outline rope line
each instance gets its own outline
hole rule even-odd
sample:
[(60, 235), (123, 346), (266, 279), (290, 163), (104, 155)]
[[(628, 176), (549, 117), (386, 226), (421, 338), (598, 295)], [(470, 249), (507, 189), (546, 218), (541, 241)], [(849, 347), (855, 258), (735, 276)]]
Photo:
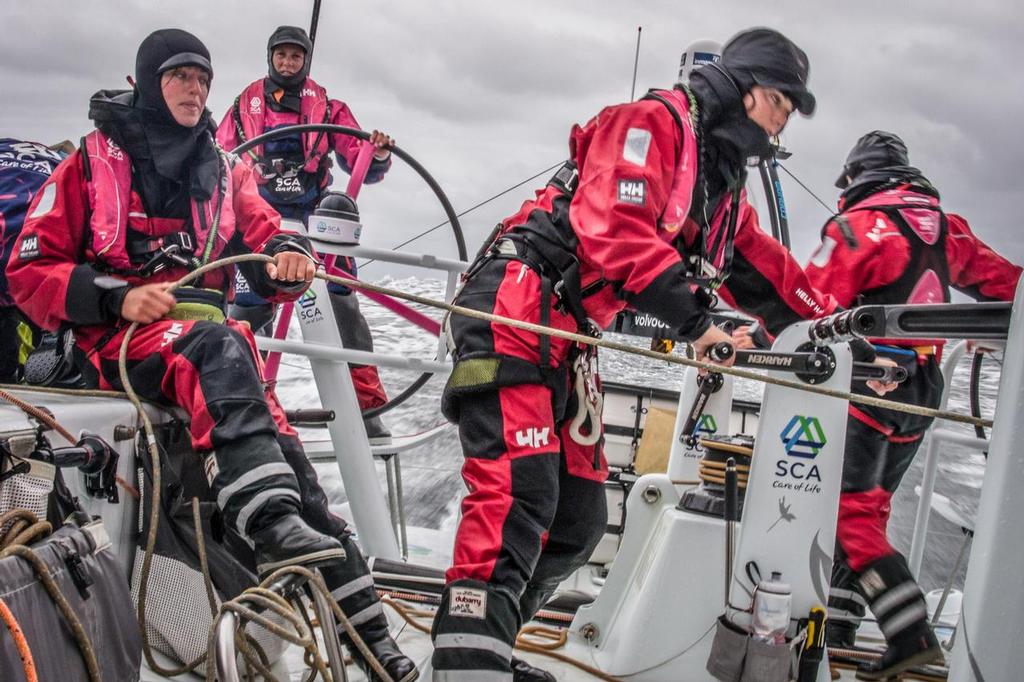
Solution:
[(635, 347), (626, 344), (557, 329), (515, 319), (475, 310), (366, 282), (332, 275), (318, 271), (315, 277), (359, 289), (364, 289), (447, 311), (447, 312), (490, 322), (495, 322), (519, 329), (597, 347), (725, 374), (754, 381), (771, 384), (881, 408), (972, 425), (992, 426), (992, 420), (979, 418), (950, 411), (933, 409), (799, 382), (760, 374), (739, 368), (729, 367)]
[(788, 175), (801, 187), (822, 205), (830, 215), (834, 215), (835, 212), (806, 185), (783, 165), (779, 162), (777, 162), (778, 167), (782, 169)]
[[(475, 210), (525, 184), (554, 170), (564, 164), (564, 160), (559, 162), (517, 183), (457, 214), (456, 217), (460, 218)], [(396, 251), (430, 233), (450, 223), (448, 219), (434, 226), (391, 248)], [(371, 263), (376, 262), (376, 259), (369, 259), (357, 265), (357, 267), (362, 268)]]

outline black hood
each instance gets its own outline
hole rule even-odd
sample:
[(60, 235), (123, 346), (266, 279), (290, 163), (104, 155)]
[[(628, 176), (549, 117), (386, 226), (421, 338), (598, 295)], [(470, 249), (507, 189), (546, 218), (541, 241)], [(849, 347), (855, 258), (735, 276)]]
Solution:
[(97, 128), (127, 152), (135, 169), (134, 177), (147, 205), (154, 214), (164, 218), (159, 209), (169, 203), (168, 188), (175, 193), (182, 191), (199, 200), (209, 199), (215, 190), (219, 175), (219, 158), (213, 138), (215, 130), (209, 110), (205, 112), (198, 125), (192, 128), (165, 123), (157, 110), (143, 106), (137, 90), (102, 90), (93, 95), (89, 104), (89, 118), (93, 120)]
[(918, 168), (910, 165), (908, 151), (904, 142), (898, 135), (886, 131), (876, 130), (863, 135), (855, 144), (848, 155), (841, 173), (834, 185), (843, 190), (840, 199), (840, 208), (848, 208), (867, 197), (889, 187), (909, 185), (920, 191), (939, 198), (939, 193)]
[[(299, 89), (309, 75), (310, 65), (310, 57), (312, 50), (312, 43), (305, 30), (295, 26), (280, 26), (273, 32), (268, 40), (267, 49), (268, 77), (273, 83), (287, 91)], [(286, 44), (297, 45), (304, 50), (305, 56), (302, 69), (292, 76), (284, 76), (274, 69), (272, 56), (274, 48)]]
[(755, 85), (776, 88), (788, 96), (798, 111), (805, 116), (813, 114), (816, 104), (815, 98), (808, 88), (809, 62), (806, 53), (781, 33), (769, 28), (755, 28), (738, 33), (723, 47), (719, 64), (733, 79), (745, 94)]
[(136, 59), (135, 80), (139, 98), (143, 106), (154, 111), (156, 122), (177, 125), (166, 105), (160, 83), (162, 74), (166, 71), (181, 66), (195, 66), (207, 71), (212, 82), (213, 73), (209, 52), (204, 44), (195, 35), (179, 29), (161, 29), (150, 34), (139, 46)]
[(742, 183), (745, 176), (745, 167), (749, 161), (768, 157), (772, 153), (769, 135), (747, 116), (740, 89), (728, 73), (712, 62), (690, 73), (689, 86), (697, 102), (699, 115), (698, 132), (703, 141), (704, 155), (701, 171), (707, 181), (709, 198), (714, 205), (716, 198), (728, 187)]
[(834, 185), (840, 189), (845, 189), (851, 182), (848, 178), (855, 180), (862, 172), (886, 168), (910, 167), (908, 150), (904, 142), (898, 135), (886, 131), (877, 130), (867, 133), (857, 140), (847, 157), (840, 175)]

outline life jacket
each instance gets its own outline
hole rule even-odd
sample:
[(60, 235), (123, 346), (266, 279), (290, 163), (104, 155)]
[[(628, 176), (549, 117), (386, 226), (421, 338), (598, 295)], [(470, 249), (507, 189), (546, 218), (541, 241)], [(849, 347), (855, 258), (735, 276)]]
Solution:
[[(250, 84), (234, 101), (232, 113), (239, 139), (244, 142), (277, 127), (295, 124), (293, 112), (277, 112), (266, 104), (264, 92), (264, 80), (260, 79)], [(301, 90), (300, 101), (299, 124), (329, 123), (331, 118), (330, 104), (326, 90), (310, 78), (306, 78)], [(301, 168), (308, 173), (318, 173), (322, 159), (329, 153), (329, 138), (321, 131), (316, 133), (302, 133), (302, 149)], [(264, 145), (258, 145), (249, 152), (253, 159), (259, 162), (265, 158)]]
[(873, 195), (853, 206), (844, 215), (860, 211), (881, 211), (899, 231), (909, 245), (910, 255), (907, 268), (894, 282), (860, 293), (857, 305), (886, 304), (919, 304), (948, 303), (950, 299), (950, 277), (946, 251), (946, 241), (948, 233), (947, 219), (936, 197), (908, 190), (890, 189)]
[(205, 201), (190, 200), (191, 216), (189, 221), (148, 216), (141, 196), (132, 187), (132, 162), (125, 151), (98, 129), (84, 137), (81, 146), (90, 212), (87, 250), (89, 257), (105, 270), (117, 274), (145, 277), (159, 269), (147, 269), (147, 265), (164, 247), (175, 244), (180, 247), (174, 251), (184, 260), (175, 264), (191, 269), (218, 258), (236, 229), (232, 197), (231, 169), (227, 157), (222, 156), (222, 171), (212, 197)]

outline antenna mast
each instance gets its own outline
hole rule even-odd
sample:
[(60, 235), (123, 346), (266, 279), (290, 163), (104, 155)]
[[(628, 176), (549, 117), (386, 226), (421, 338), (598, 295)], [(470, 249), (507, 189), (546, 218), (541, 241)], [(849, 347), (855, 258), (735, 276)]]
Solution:
[(638, 26), (637, 31), (637, 38), (634, 65), (632, 84), (631, 90), (630, 101), (635, 100), (635, 91), (640, 45), (642, 26)]
[(316, 36), (321, 8), (321, 0), (314, 0), (311, 22), (310, 26), (309, 35), (311, 46), (310, 54), (306, 56), (307, 62), (311, 62), (312, 54), (312, 48), (315, 47)]

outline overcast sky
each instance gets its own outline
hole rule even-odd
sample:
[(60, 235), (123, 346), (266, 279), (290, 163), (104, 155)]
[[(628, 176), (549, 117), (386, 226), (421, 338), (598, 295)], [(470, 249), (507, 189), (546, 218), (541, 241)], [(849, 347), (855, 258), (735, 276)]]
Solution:
[[(813, 119), (792, 118), (782, 143), (795, 154), (785, 165), (831, 206), (838, 192), (831, 186), (851, 145), (863, 133), (880, 127), (898, 133), (908, 142), (911, 159), (941, 190), (945, 209), (965, 215), (977, 234), (1015, 261), (1024, 262), (1024, 232), (1018, 224), (1024, 194), (1017, 171), (1024, 117), (1023, 48), (1013, 6), (1007, 1), (740, 2), (565, 0), (546, 2), (324, 0), (311, 75), (352, 109), (363, 128), (383, 128), (435, 175), (459, 212), (565, 158), (568, 131), (607, 105), (629, 100), (638, 25), (643, 28), (636, 90), (672, 86), (682, 49), (697, 38), (724, 41), (739, 29), (763, 24), (784, 32), (807, 52), (811, 61), (810, 86), (819, 103)], [(312, 1), (141, 1), (93, 2), (41, 0), (37, 2), (4, 2), (0, 11), (0, 79), (5, 91), (0, 135), (50, 142), (79, 137), (92, 128), (86, 117), (88, 97), (98, 89), (124, 87), (140, 41), (154, 29), (177, 26), (196, 33), (210, 48), (215, 74), (209, 104), (218, 120), (245, 84), (266, 74), (265, 43), (278, 24), (309, 25)], [(442, 210), (410, 170), (397, 165), (380, 185), (366, 188), (360, 197), (366, 245), (390, 247), (443, 220)], [(783, 174), (796, 255), (803, 263), (814, 248), (827, 210)], [(471, 253), (498, 219), (513, 212), (541, 181), (536, 180), (463, 218)], [(453, 253), (450, 232), (445, 228), (407, 248)], [(363, 272), (369, 279), (387, 271), (377, 263)]]

